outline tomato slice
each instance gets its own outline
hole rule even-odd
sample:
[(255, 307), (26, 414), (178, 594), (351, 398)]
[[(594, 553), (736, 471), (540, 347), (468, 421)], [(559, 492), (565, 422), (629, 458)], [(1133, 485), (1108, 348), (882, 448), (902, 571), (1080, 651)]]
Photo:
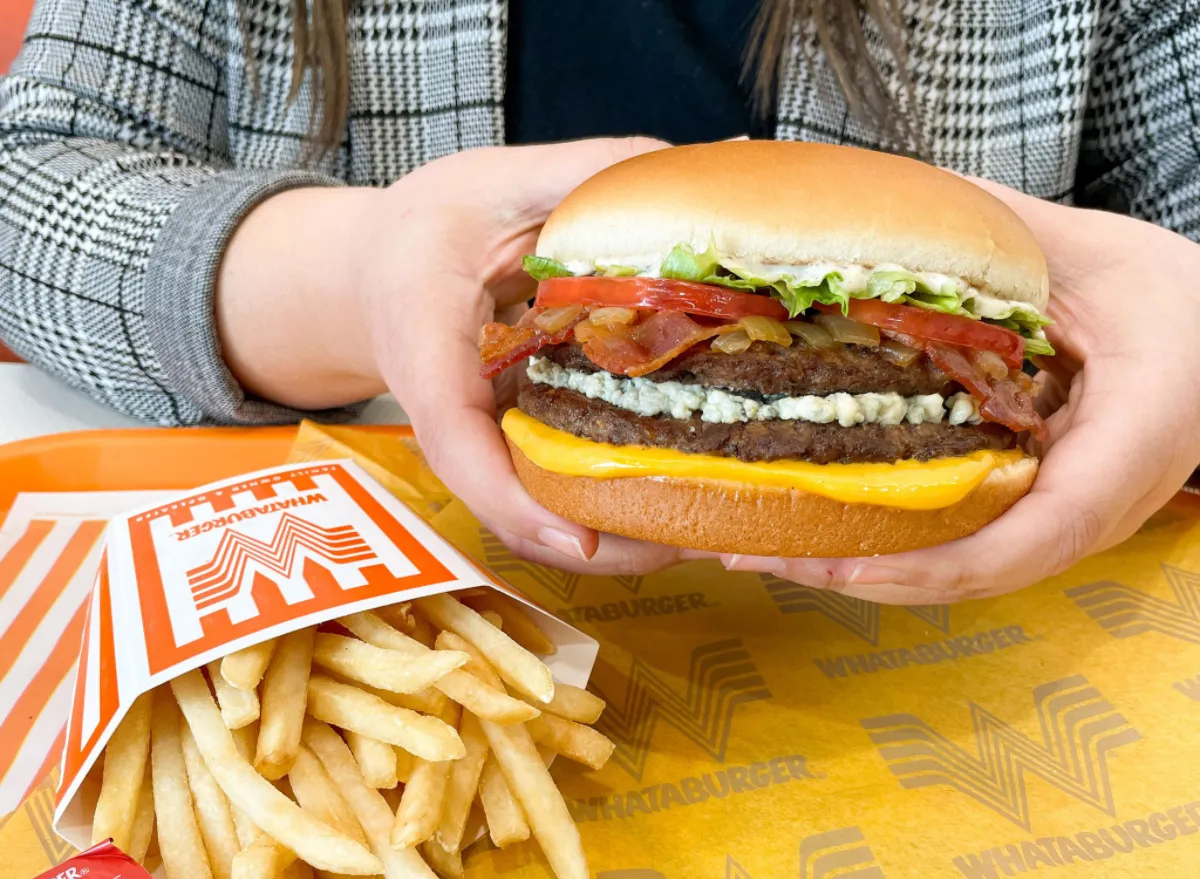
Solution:
[[(849, 317), (862, 323), (920, 338), (968, 348), (991, 350), (997, 354), (1012, 368), (1021, 369), (1024, 357), (1025, 341), (1020, 335), (1008, 329), (963, 316), (946, 314), (926, 309), (874, 300), (852, 299), (849, 304)], [(840, 313), (840, 306), (816, 304), (812, 307), (830, 313)]]
[(787, 309), (769, 296), (747, 293), (718, 286), (676, 280), (643, 277), (615, 278), (590, 276), (582, 277), (550, 278), (539, 283), (536, 301), (537, 306), (554, 307), (577, 303), (596, 306), (610, 306), (679, 312), (732, 320), (753, 316), (762, 316), (788, 320)]

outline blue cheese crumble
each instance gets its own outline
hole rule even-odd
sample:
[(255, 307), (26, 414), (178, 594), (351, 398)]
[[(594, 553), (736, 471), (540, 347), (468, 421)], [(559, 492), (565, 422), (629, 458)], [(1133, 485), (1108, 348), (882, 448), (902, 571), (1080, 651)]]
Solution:
[(843, 427), (876, 423), (887, 425), (947, 422), (952, 425), (981, 423), (977, 402), (967, 393), (957, 393), (948, 398), (935, 394), (906, 397), (893, 393), (836, 393), (825, 396), (810, 395), (778, 398), (763, 401), (724, 390), (677, 382), (655, 382), (647, 378), (619, 377), (603, 371), (587, 372), (565, 368), (545, 358), (531, 358), (526, 374), (533, 383), (568, 389), (642, 416), (667, 416), (686, 420), (699, 413), (703, 422), (728, 424), (754, 421), (793, 420), (824, 424), (836, 422)]

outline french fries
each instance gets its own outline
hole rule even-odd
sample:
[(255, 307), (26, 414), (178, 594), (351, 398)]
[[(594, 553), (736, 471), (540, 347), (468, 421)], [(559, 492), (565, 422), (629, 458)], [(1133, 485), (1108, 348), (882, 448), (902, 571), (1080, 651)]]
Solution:
[(588, 879), (588, 870), (580, 836), (563, 799), (524, 725), (503, 726), (487, 721), (480, 721), (486, 738), (509, 788), (522, 806), (532, 831), (558, 879)]
[(405, 655), (393, 650), (382, 649), (355, 639), (329, 633), (318, 633), (312, 661), (346, 678), (396, 693), (409, 694), (419, 692), (434, 684), (448, 673), (466, 664), (467, 656), (447, 651), (429, 652), (422, 655)]
[(396, 771), (398, 782), (406, 784), (409, 780), (415, 763), (415, 759), (410, 753), (399, 747), (395, 747), (396, 760)]
[(491, 612), (499, 616), (503, 624), (502, 628), (510, 637), (527, 650), (533, 653), (544, 656), (554, 655), (557, 650), (556, 645), (533, 621), (516, 601), (495, 592), (488, 591), (464, 598), (463, 603), (481, 614)]
[(333, 680), (350, 685), (376, 696), (386, 702), (395, 706), (422, 713), (436, 715), (440, 714), (447, 701), (447, 697), (440, 691), (434, 688), (429, 688), (413, 694), (402, 694), (376, 688), (363, 684), (345, 679), (335, 673), (330, 672), (328, 676)]
[(535, 836), (558, 879), (587, 877), (579, 835), (546, 767), (556, 754), (598, 769), (612, 753), (612, 743), (585, 724), (598, 718), (604, 701), (578, 688), (554, 684), (548, 669), (527, 647), (552, 652), (521, 626), (536, 628), (515, 603), (480, 593), (469, 596), (475, 610), (448, 596), (434, 596), (392, 608), (348, 615), (332, 630), (301, 629), (190, 671), (137, 701), (115, 732), (105, 754), (94, 831), (127, 840), (124, 849), (143, 862), (161, 850), (167, 879), (346, 879), (354, 875), (390, 879), (463, 878), (463, 849), (485, 831), (500, 848)]
[(238, 839), (229, 802), (214, 779), (198, 749), (189, 727), (185, 723), (181, 730), (182, 750), (195, 813), (214, 879), (231, 879), (233, 858), (241, 848)]
[(136, 700), (113, 734), (106, 750), (102, 784), (93, 823), (92, 844), (112, 838), (116, 846), (128, 852), (132, 846), (133, 832), (138, 810), (138, 799), (141, 792), (149, 754), (151, 731), (151, 695), (146, 693)]
[(556, 753), (596, 770), (601, 770), (615, 749), (614, 743), (593, 728), (547, 713), (528, 722), (527, 728), (534, 741)]
[[(452, 671), (435, 684), (437, 689), (476, 715), (501, 723), (522, 722), (538, 714), (537, 710), (497, 689), (485, 687), (477, 678), (463, 671)], [(398, 631), (374, 613), (367, 612), (349, 615), (340, 622), (357, 637), (368, 643), (378, 647), (414, 655), (421, 655), (428, 652), (435, 642), (435, 635), (427, 646)]]
[[(480, 724), (509, 790), (521, 805), (531, 829), (558, 879), (587, 879), (588, 871), (580, 837), (563, 798), (554, 783), (545, 761), (535, 745), (525, 724), (503, 726), (481, 719)], [(453, 633), (444, 631), (437, 637), (449, 646), (457, 646), (473, 656), (467, 668), (494, 686), (497, 673), (484, 663), (479, 651)]]
[(461, 856), (458, 852), (450, 852), (441, 846), (435, 837), (421, 844), (420, 850), (425, 860), (441, 876), (451, 879), (462, 879), (464, 872)]
[(491, 841), (499, 848), (529, 839), (530, 829), (520, 805), (513, 796), (494, 757), (489, 755), (485, 763), (480, 781), (479, 795)]
[(150, 848), (151, 841), (154, 835), (155, 817), (151, 772), (147, 766), (139, 794), (136, 813), (131, 836), (130, 847), (125, 851), (138, 862), (143, 863)]
[(260, 704), (256, 690), (244, 690), (230, 685), (221, 672), (221, 661), (214, 661), (208, 665), (209, 674), (224, 721), (229, 729), (240, 729), (259, 719), (260, 713)]
[(415, 764), (408, 783), (404, 787), (393, 827), (390, 844), (396, 849), (409, 849), (432, 837), (439, 823), (450, 769), (450, 761), (436, 762), (417, 760)]
[(304, 742), (318, 758), (356, 817), (372, 849), (382, 861), (384, 876), (388, 879), (434, 879), (434, 874), (415, 851), (395, 849), (390, 845), (391, 812), (381, 794), (365, 784), (346, 745), (329, 726), (311, 718), (305, 721), (303, 734)]
[(606, 706), (604, 700), (584, 689), (556, 682), (554, 698), (549, 702), (541, 706), (542, 711), (582, 724), (591, 724), (597, 721)]
[(419, 599), (415, 603), (419, 611), (440, 628), (455, 633), (478, 649), (506, 683), (541, 703), (549, 702), (553, 698), (554, 684), (549, 668), (534, 655), (472, 610), (450, 596), (442, 594)]
[(276, 780), (286, 775), (299, 748), (315, 634), (313, 629), (304, 629), (281, 637), (263, 679), (262, 713), (254, 767), (267, 779)]
[(239, 650), (221, 659), (221, 676), (233, 687), (246, 691), (253, 691), (262, 679), (277, 645), (273, 639)]
[(324, 676), (315, 675), (308, 680), (308, 712), (317, 719), (401, 747), (424, 760), (437, 761), (457, 759), (463, 756), (464, 748), (455, 730), (440, 720), (392, 705), (358, 688), (336, 682)]
[(311, 865), (301, 861), (295, 860), (282, 872), (282, 879), (315, 879), (315, 873)]
[(410, 634), (418, 628), (418, 622), (412, 612), (412, 606), (410, 602), (402, 602), (392, 605), (378, 608), (373, 612), (388, 624), (401, 632)]
[(188, 781), (182, 744), (180, 711), (168, 692), (160, 690), (153, 696), (151, 743), (151, 766), (159, 845), (168, 879), (212, 879), (213, 875), (196, 816)]
[(303, 808), (325, 823), (346, 835), (367, 845), (367, 841), (358, 822), (350, 808), (316, 756), (307, 747), (301, 746), (288, 777), (296, 800)]
[(459, 734), (466, 750), (464, 758), (451, 764), (441, 812), (441, 819), (435, 837), (438, 848), (448, 854), (459, 853), (471, 807), (479, 788), (479, 781), (488, 752), (488, 746), (478, 718), (469, 713), (463, 713), (459, 726)]
[[(356, 841), (339, 833), (307, 813), (280, 792), (242, 758), (199, 672), (189, 672), (171, 681), (170, 686), (185, 716), (205, 761), (230, 801), (242, 808), (256, 825), (299, 857), (316, 868), (355, 875), (373, 875), (381, 872), (382, 865), (378, 858)], [(156, 780), (155, 793), (157, 804), (159, 792)]]
[[(391, 846), (400, 849), (410, 848), (431, 838), (437, 830), (440, 820), (451, 768), (450, 761), (432, 762), (425, 760), (417, 760), (402, 794), (391, 834)], [(457, 724), (459, 709), (451, 703), (441, 718), (450, 727)]]
[(261, 833), (256, 839), (242, 849), (234, 858), (232, 870), (233, 879), (280, 879), (288, 868), (296, 861), (296, 854), (279, 844), (265, 833)]
[[(238, 805), (231, 803), (234, 822), (240, 846), (243, 849), (255, 842), (262, 834), (258, 828), (244, 811)], [(246, 762), (252, 763), (258, 735), (257, 723), (232, 731), (235, 745), (239, 753)]]
[(368, 785), (376, 789), (392, 789), (398, 784), (396, 750), (395, 746), (349, 730), (346, 735), (346, 741)]

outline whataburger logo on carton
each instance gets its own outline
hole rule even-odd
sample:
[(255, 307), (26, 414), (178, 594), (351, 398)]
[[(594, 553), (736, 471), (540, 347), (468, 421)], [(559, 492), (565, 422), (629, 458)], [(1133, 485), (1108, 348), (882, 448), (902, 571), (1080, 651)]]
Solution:
[(88, 607), (56, 801), (55, 830), (80, 847), (89, 841), (90, 818), (78, 801), (79, 787), (134, 699), (154, 687), (235, 650), (347, 614), (426, 595), (480, 587), (498, 589), (529, 605), (559, 651), (547, 661), (558, 681), (585, 686), (597, 654), (597, 643), (514, 593), (496, 577), (463, 556), (350, 460), (280, 467), (206, 486), (181, 497), (111, 520), (105, 550)]

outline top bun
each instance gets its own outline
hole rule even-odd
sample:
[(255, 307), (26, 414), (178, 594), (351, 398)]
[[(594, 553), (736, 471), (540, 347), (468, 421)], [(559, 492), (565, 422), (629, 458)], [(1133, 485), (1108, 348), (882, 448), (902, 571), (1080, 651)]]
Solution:
[(603, 170), (571, 192), (545, 223), (536, 253), (559, 261), (654, 266), (675, 246), (685, 242), (700, 252), (713, 243), (721, 259), (791, 265), (827, 262), (868, 266), (893, 263), (915, 272), (936, 272), (960, 278), (990, 297), (1027, 302), (1044, 313), (1049, 292), (1045, 258), (1029, 229), (1003, 202), (961, 177), (911, 159), (849, 147), (790, 142), (750, 141), (674, 147), (640, 155)]

